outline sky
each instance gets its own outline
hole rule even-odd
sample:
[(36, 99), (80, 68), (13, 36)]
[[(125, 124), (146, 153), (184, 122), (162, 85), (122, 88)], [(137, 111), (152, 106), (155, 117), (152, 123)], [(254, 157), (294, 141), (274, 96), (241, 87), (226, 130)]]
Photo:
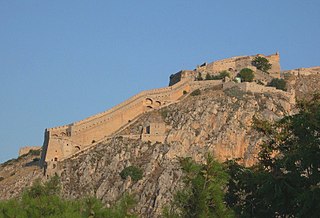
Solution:
[(292, 69), (320, 65), (320, 0), (270, 0), (266, 1), (248, 0), (163, 0), (159, 1), (141, 0), (76, 1), (14, 0), (0, 0), (0, 162), (17, 157), (19, 148), (28, 145), (42, 145), (45, 128), (68, 124), (109, 109), (143, 90), (164, 87), (168, 85), (170, 75), (182, 69), (193, 69), (200, 64), (239, 55), (270, 54), (280, 52), (282, 69)]

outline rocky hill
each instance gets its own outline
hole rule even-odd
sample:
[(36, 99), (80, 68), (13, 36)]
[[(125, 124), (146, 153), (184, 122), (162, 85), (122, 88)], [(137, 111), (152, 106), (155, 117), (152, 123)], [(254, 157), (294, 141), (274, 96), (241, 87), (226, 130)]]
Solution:
[[(62, 193), (66, 198), (77, 198), (89, 195), (93, 195), (102, 200), (108, 207), (126, 193), (134, 194), (138, 202), (135, 211), (145, 217), (157, 217), (161, 212), (164, 205), (169, 204), (175, 192), (183, 187), (181, 179), (182, 173), (178, 161), (178, 157), (191, 157), (197, 161), (203, 161), (207, 153), (211, 153), (218, 159), (222, 161), (227, 159), (241, 157), (243, 165), (252, 165), (256, 160), (259, 145), (263, 140), (263, 136), (251, 127), (254, 117), (264, 120), (276, 120), (288, 114), (292, 114), (296, 112), (295, 106), (286, 95), (279, 92), (273, 92), (255, 93), (242, 91), (236, 87), (228, 89), (223, 89), (219, 86), (202, 89), (198, 93), (190, 94), (177, 103), (143, 114), (139, 119), (123, 130), (117, 136), (104, 141), (93, 147), (59, 163), (57, 172), (61, 175)], [(2, 200), (17, 196), (37, 178), (42, 178), (42, 170), (36, 166), (38, 160), (36, 155), (31, 153), (0, 165), (0, 196)], [(131, 139), (123, 136), (139, 134), (143, 125), (154, 121), (166, 123), (165, 143), (157, 143), (145, 142), (139, 139)], [(318, 87), (319, 75), (300, 76), (290, 77), (290, 87), (300, 93), (299, 98), (310, 95), (314, 87)], [(130, 165), (141, 169), (143, 173), (142, 178), (135, 182), (131, 177), (123, 178), (119, 174)], [(304, 91), (303, 87), (308, 87)]]
[(28, 154), (23, 155), (16, 159), (12, 159), (0, 165), (0, 200), (9, 199), (9, 198), (18, 197), (26, 187), (29, 187), (33, 182), (37, 178), (41, 179), (44, 171), (39, 168), (40, 150), (31, 150)]

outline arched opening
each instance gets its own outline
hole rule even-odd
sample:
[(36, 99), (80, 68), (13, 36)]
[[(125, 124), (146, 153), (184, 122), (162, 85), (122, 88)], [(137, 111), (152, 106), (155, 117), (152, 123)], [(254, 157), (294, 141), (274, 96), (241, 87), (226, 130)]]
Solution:
[(56, 157), (55, 156), (54, 161), (58, 161), (58, 158)]
[(155, 104), (156, 107), (160, 107), (161, 106), (161, 102), (160, 101), (156, 101)]
[(58, 137), (58, 135), (56, 134), (51, 135), (54, 137)]
[(62, 136), (66, 136), (66, 133), (65, 132), (61, 132), (60, 135)]
[(153, 104), (153, 100), (150, 98), (146, 98), (145, 100), (145, 104), (148, 105), (152, 105)]
[(75, 146), (75, 150), (78, 151), (82, 150), (81, 149), (79, 146)]
[(153, 107), (151, 106), (147, 106), (148, 111), (149, 110), (153, 109)]

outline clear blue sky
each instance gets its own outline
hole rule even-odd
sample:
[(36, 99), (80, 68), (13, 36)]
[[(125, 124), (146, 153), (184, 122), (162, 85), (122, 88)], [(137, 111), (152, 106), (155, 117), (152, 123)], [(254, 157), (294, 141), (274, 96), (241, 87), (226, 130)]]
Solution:
[(219, 1), (205, 0), (170, 0), (152, 1), (148, 0), (132, 1), (111, 0), (105, 1), (33, 1), (0, 0), (0, 98), (1, 102), (0, 113), (0, 162), (16, 157), (20, 146), (29, 145), (42, 145), (44, 128), (67, 124), (105, 110), (143, 90), (167, 86), (169, 75), (182, 69), (192, 69), (198, 64), (234, 56), (262, 53), (269, 54), (280, 51), (282, 68), (287, 69), (320, 65), (320, 0), (270, 0), (266, 1), (248, 0)]

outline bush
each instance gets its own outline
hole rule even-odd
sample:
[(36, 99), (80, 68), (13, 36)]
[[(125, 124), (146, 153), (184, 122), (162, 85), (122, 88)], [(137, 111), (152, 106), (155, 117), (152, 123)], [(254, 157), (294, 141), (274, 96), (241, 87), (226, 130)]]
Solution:
[(0, 181), (3, 181), (4, 179), (4, 177), (0, 177)]
[(252, 65), (256, 67), (258, 69), (262, 71), (267, 73), (271, 68), (272, 64), (269, 63), (269, 60), (263, 57), (257, 57), (252, 61)]
[(91, 217), (121, 218), (124, 217), (138, 217), (132, 213), (131, 210), (135, 204), (133, 197), (125, 194), (117, 203), (110, 208), (105, 208), (100, 200), (92, 197), (88, 197), (83, 199), (78, 199), (68, 200), (59, 196), (59, 177), (54, 177), (48, 182), (43, 184), (39, 180), (34, 183), (33, 186), (28, 189), (23, 193), (22, 197), (5, 201), (0, 201), (0, 217), (17, 217), (21, 218), (38, 217)]
[(283, 79), (274, 78), (268, 85), (268, 86), (275, 87), (277, 89), (284, 90), (282, 91), (287, 91), (286, 85), (286, 81)]
[(230, 72), (229, 72), (225, 70), (225, 71), (218, 72), (220, 73), (217, 75), (213, 75), (211, 76), (208, 72), (205, 79), (208, 80), (220, 80), (226, 78), (224, 77), (229, 77), (230, 79), (231, 75), (230, 77)]
[(241, 78), (241, 81), (248, 82), (252, 82), (255, 76), (253, 70), (252, 70), (248, 68), (245, 68), (241, 70), (238, 76)]
[(193, 96), (197, 96), (201, 94), (201, 91), (198, 89), (195, 90), (189, 95)]
[(133, 181), (136, 182), (141, 179), (142, 179), (143, 175), (143, 173), (141, 169), (135, 166), (130, 166), (125, 168), (121, 171), (120, 175), (122, 179), (126, 179), (129, 175)]

